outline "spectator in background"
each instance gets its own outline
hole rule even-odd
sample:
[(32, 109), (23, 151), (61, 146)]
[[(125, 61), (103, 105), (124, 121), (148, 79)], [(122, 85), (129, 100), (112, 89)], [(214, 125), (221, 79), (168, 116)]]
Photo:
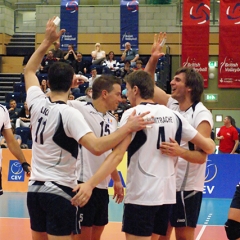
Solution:
[(91, 53), (92, 59), (92, 64), (95, 65), (102, 65), (102, 64), (106, 57), (106, 55), (105, 51), (101, 50), (101, 47), (100, 43), (96, 43), (95, 46), (95, 50), (91, 52), (93, 53)]
[(128, 75), (134, 71), (132, 67), (131, 68), (131, 64), (129, 60), (126, 60), (124, 66), (119, 69), (117, 73), (117, 76), (121, 78), (124, 83), (124, 78)]
[(141, 60), (137, 60), (136, 63), (136, 68), (135, 66), (134, 71), (139, 70), (144, 70), (144, 68), (142, 66), (143, 64)]
[(91, 73), (92, 77), (88, 79), (89, 83), (89, 87), (92, 87), (92, 85), (95, 79), (101, 76), (102, 75), (97, 75), (97, 69), (96, 68), (92, 68)]
[(131, 48), (131, 44), (128, 42), (126, 42), (125, 45), (125, 49), (123, 53), (122, 54), (121, 59), (123, 62), (127, 60), (129, 60), (131, 64), (132, 68), (133, 67), (136, 65), (136, 61), (139, 59), (139, 55), (137, 51)]
[(48, 86), (46, 78), (45, 80), (44, 78), (41, 82), (40, 87), (42, 91), (46, 94), (50, 92), (50, 88)]
[[(239, 129), (236, 125), (235, 119), (233, 118), (232, 117), (231, 122), (232, 126), (235, 127), (238, 133), (238, 139), (240, 142), (240, 127)], [(238, 146), (235, 152), (236, 153), (238, 153), (239, 155), (240, 151), (240, 143), (238, 143)]]
[(75, 99), (74, 95), (70, 94), (68, 96), (68, 100), (74, 100)]
[(68, 47), (68, 52), (65, 54), (64, 59), (65, 61), (69, 63), (69, 64), (73, 66), (74, 61), (78, 59), (77, 58), (76, 52), (75, 52), (72, 44), (69, 44)]
[(218, 154), (234, 154), (236, 150), (238, 147), (239, 142), (238, 137), (238, 132), (234, 126), (232, 124), (233, 118), (230, 116), (226, 116), (223, 121), (224, 122), (224, 126), (221, 127), (217, 135), (216, 139), (219, 140), (220, 140), (219, 145)]
[[(21, 136), (16, 134), (15, 135), (15, 131), (13, 127), (12, 129), (13, 135), (15, 140), (16, 140), (19, 145), (20, 146), (21, 146), (22, 140)], [(4, 136), (3, 135), (0, 139), (1, 139), (0, 142), (1, 148), (8, 148), (7, 143), (7, 142)]]
[(102, 65), (104, 66), (103, 71), (104, 74), (109, 74), (116, 75), (116, 72), (119, 68), (119, 61), (118, 63), (116, 59), (115, 61), (115, 56), (113, 51), (110, 51), (108, 54), (106, 62), (105, 60)]
[(56, 57), (57, 61), (63, 60), (64, 56), (64, 52), (60, 49), (60, 43), (57, 41), (53, 43), (54, 47), (55, 48), (51, 49), (52, 52), (55, 59)]
[(92, 87), (87, 87), (89, 88), (86, 88), (85, 92), (85, 96), (78, 97), (76, 100), (81, 101), (92, 102)]
[(77, 54), (77, 58), (74, 62), (73, 64), (74, 72), (77, 74), (81, 73), (82, 74), (86, 74), (87, 72), (88, 65), (87, 62), (83, 61), (82, 56), (82, 55), (79, 51)]
[(12, 98), (9, 102), (10, 108), (8, 109), (10, 120), (11, 123), (13, 128), (15, 127), (16, 120), (18, 119), (19, 115), (19, 113), (21, 109), (17, 108), (17, 104), (15, 100), (13, 99)]
[(40, 73), (48, 73), (48, 71), (50, 67), (53, 63), (57, 61), (57, 60), (55, 57), (54, 59), (53, 52), (50, 50), (47, 55), (42, 61), (41, 63), (40, 70), (39, 68)]
[(30, 119), (31, 115), (27, 105), (26, 101), (24, 102), (24, 106), (21, 110), (18, 115), (19, 117), (16, 121), (16, 126), (15, 126), (16, 128), (21, 127), (30, 127)]

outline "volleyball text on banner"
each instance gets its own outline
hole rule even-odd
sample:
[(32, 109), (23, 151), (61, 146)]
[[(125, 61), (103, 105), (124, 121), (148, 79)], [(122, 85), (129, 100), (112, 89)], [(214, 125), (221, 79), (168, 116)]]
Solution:
[(209, 50), (209, 32), (210, 10), (210, 0), (183, 0), (183, 12), (182, 35), (182, 67), (192, 67), (202, 75), (204, 79), (204, 88), (208, 87), (208, 72)]
[(218, 88), (240, 88), (240, 44), (239, 46), (240, 38), (239, 34), (240, 30), (240, 0), (220, 0), (220, 12), (219, 35), (219, 53), (218, 76)]
[(139, 2), (136, 0), (120, 0), (120, 49), (123, 50), (125, 49), (125, 43), (128, 42), (130, 43), (132, 48), (138, 50), (138, 35), (139, 15)]
[(62, 50), (68, 50), (68, 45), (70, 44), (74, 45), (73, 46), (75, 50), (77, 46), (78, 28), (78, 1), (65, 0), (61, 0), (61, 11), (60, 16), (61, 20), (60, 25), (60, 29), (64, 29), (67, 31), (61, 36), (60, 41), (60, 45)]

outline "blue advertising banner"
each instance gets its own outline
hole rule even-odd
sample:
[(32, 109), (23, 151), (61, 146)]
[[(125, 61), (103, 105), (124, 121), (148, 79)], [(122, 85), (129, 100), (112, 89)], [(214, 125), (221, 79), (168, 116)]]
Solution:
[(60, 46), (63, 51), (68, 50), (68, 45), (71, 44), (75, 47), (74, 48), (75, 50), (77, 46), (78, 28), (78, 1), (65, 0), (61, 0), (61, 7), (60, 16), (61, 20), (60, 25), (60, 29), (65, 29), (66, 31), (61, 37), (60, 42)]
[(120, 0), (120, 49), (123, 50), (125, 49), (125, 43), (129, 41), (131, 45), (134, 49), (138, 50), (138, 35), (139, 15), (139, 2), (136, 0)]
[(210, 198), (232, 198), (235, 191), (236, 186), (240, 180), (240, 156), (237, 154), (213, 154), (208, 156), (206, 171), (205, 182), (204, 186), (203, 197)]
[(8, 181), (20, 182), (24, 182), (24, 171), (19, 161), (17, 160), (11, 160), (10, 159), (9, 164)]

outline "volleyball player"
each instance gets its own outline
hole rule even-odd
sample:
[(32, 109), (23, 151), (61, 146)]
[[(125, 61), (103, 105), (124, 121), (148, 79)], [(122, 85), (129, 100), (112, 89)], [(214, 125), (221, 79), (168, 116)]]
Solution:
[[(185, 149), (184, 154), (180, 155), (176, 152), (179, 146), (173, 143), (166, 143), (166, 147), (177, 148), (172, 152), (175, 156), (179, 156), (178, 160), (177, 181), (177, 203), (173, 205), (171, 213), (171, 226), (175, 228), (176, 239), (194, 240), (194, 234), (198, 219), (202, 200), (202, 194), (204, 185), (207, 154), (198, 146), (185, 141), (181, 141), (180, 147)], [(206, 137), (210, 137), (213, 126), (213, 121), (211, 112), (200, 102), (204, 88), (203, 81), (203, 77), (194, 69), (185, 67), (177, 70), (174, 77), (170, 83), (172, 90), (171, 95), (166, 94), (164, 91), (155, 85), (154, 92), (154, 102), (165, 105), (171, 109), (177, 111), (201, 134)], [(145, 70), (151, 74), (153, 78), (158, 60), (163, 55), (161, 45), (162, 39), (166, 37), (165, 34), (160, 33), (159, 35), (155, 35), (152, 50), (152, 54), (146, 67)], [(166, 237), (161, 237), (160, 240), (170, 240), (171, 228), (170, 226)]]
[[(120, 124), (121, 126), (125, 124), (128, 117), (135, 109), (138, 114), (146, 111), (150, 111), (149, 117), (155, 121), (152, 127), (129, 135), (124, 141), (119, 144), (107, 158), (95, 175), (87, 182), (75, 188), (78, 192), (72, 200), (73, 204), (82, 206), (86, 203), (86, 199), (93, 187), (118, 165), (128, 146), (128, 164), (126, 192), (122, 230), (126, 233), (126, 240), (135, 240), (139, 239), (150, 240), (153, 234), (153, 239), (158, 239), (159, 235), (166, 234), (168, 222), (169, 210), (169, 204), (175, 203), (176, 199), (176, 183), (175, 174), (176, 158), (172, 157), (167, 154), (162, 154), (159, 148), (162, 142), (176, 141), (180, 142), (181, 138), (185, 141), (191, 141), (199, 146), (208, 153), (213, 152), (216, 144), (209, 138), (205, 138), (200, 134), (178, 113), (173, 111), (162, 105), (155, 104), (153, 101), (154, 85), (149, 74), (143, 71), (137, 71), (130, 74), (126, 79), (127, 96), (131, 104), (134, 108), (126, 111), (123, 115)], [(181, 150), (183, 155), (185, 150)]]
[[(121, 100), (121, 80), (118, 78), (111, 75), (102, 75), (94, 81), (92, 88), (93, 91), (92, 96), (92, 103), (76, 101), (68, 101), (68, 105), (69, 105), (79, 110), (83, 115), (89, 126), (96, 136), (101, 137), (105, 135), (108, 135), (117, 130), (117, 122), (114, 116), (108, 111), (116, 110)], [(81, 220), (81, 235), (74, 235), (74, 240), (100, 239), (105, 226), (108, 222), (108, 204), (109, 202), (108, 187), (110, 176), (105, 179), (94, 188), (93, 193), (88, 203), (84, 207), (80, 208)], [(107, 156), (110, 154), (110, 150), (99, 156), (94, 155), (82, 145), (78, 161), (79, 162), (78, 171), (78, 179), (79, 183), (85, 182), (93, 176)], [(116, 169), (110, 174), (114, 182), (114, 196), (118, 203), (122, 202), (124, 195), (123, 188), (120, 177)]]
[(27, 103), (30, 109), (31, 113), (32, 137), (33, 141), (32, 152), (32, 172), (29, 184), (27, 200), (33, 239), (38, 240), (53, 239), (70, 240), (73, 234), (79, 233), (80, 228), (80, 224), (78, 212), (78, 207), (73, 206), (70, 201), (74, 194), (72, 190), (77, 184), (76, 173), (76, 160), (78, 153), (78, 144), (81, 144), (93, 153), (99, 155), (115, 146), (129, 134), (133, 130), (144, 128), (147, 123), (143, 119), (144, 114), (138, 116), (130, 117), (126, 127), (123, 127), (115, 133), (98, 139), (92, 132), (81, 113), (66, 104), (71, 87), (75, 87), (74, 74), (73, 68), (68, 64), (60, 62), (53, 64), (49, 69), (48, 75), (49, 85), (51, 92), (48, 98), (41, 90), (35, 73), (44, 55), (53, 42), (57, 40), (65, 32), (64, 28), (57, 33), (53, 18), (47, 22), (45, 36), (44, 40), (33, 54), (27, 64), (25, 70), (25, 83), (27, 94)]

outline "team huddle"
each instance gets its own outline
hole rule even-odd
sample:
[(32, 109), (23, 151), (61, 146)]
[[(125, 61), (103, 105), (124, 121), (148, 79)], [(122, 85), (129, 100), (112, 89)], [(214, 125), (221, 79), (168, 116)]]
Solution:
[[(56, 26), (53, 18), (48, 21), (46, 28), (45, 38), (28, 62), (25, 69), (25, 83), (27, 94), (27, 104), (31, 112), (32, 140), (33, 138), (31, 173), (27, 197), (27, 202), (33, 239), (37, 240), (48, 239), (56, 239), (93, 240), (100, 239), (105, 226), (108, 222), (108, 184), (111, 176), (114, 182), (114, 198), (117, 203), (124, 201), (124, 208), (122, 228), (127, 240), (140, 239), (152, 240), (169, 239), (174, 226), (176, 238), (181, 239), (193, 240), (201, 205), (207, 155), (215, 152), (215, 143), (210, 137), (213, 122), (211, 113), (200, 101), (203, 90), (203, 79), (199, 73), (190, 68), (179, 68), (171, 82), (172, 94), (169, 95), (155, 85), (153, 77), (158, 59), (163, 55), (161, 41), (166, 38), (166, 34), (155, 35), (151, 57), (145, 69), (133, 72), (125, 78), (128, 99), (132, 107), (122, 114), (119, 128), (115, 117), (111, 114), (121, 101), (121, 79), (111, 75), (103, 75), (96, 79), (92, 86), (92, 103), (68, 100), (68, 95), (71, 88), (76, 87), (79, 83), (71, 66), (62, 62), (56, 62), (50, 68), (48, 74), (49, 87), (51, 91), (48, 97), (41, 90), (35, 73), (44, 55), (53, 42), (57, 41), (65, 30), (56, 31)], [(116, 168), (123, 158), (127, 150), (127, 172), (126, 193), (125, 197), (119, 174)]]

